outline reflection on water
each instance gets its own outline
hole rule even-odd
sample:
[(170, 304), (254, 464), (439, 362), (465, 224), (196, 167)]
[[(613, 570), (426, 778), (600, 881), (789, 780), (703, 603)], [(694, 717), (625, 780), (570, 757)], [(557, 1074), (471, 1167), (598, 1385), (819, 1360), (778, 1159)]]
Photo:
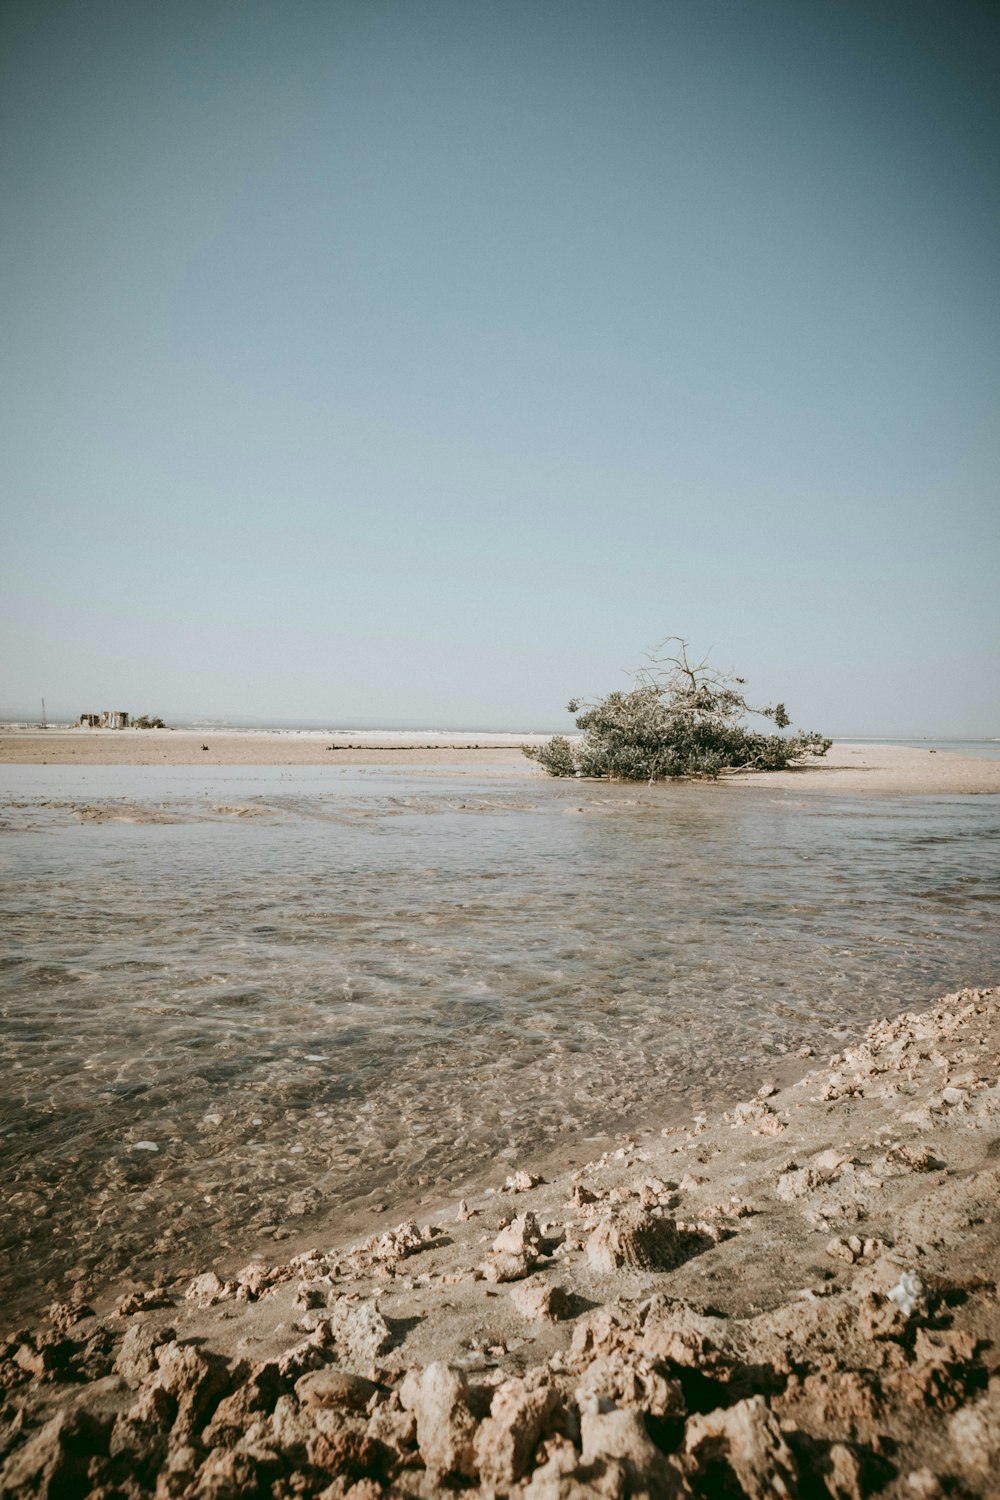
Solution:
[(316, 769), (4, 768), (0, 1033), (4, 1051), (2, 1257), (13, 1307), (47, 1301), (60, 1278), (79, 1264), (97, 1283), (126, 1268), (138, 1277), (232, 1259), (262, 1232), (302, 1234), (363, 1202), (433, 1190), (592, 1132), (665, 1117), (727, 1095), (734, 1071), (813, 1044), (821, 1053), (874, 1016), (964, 985), (996, 982), (1000, 808), (994, 798), (839, 800), (728, 786), (632, 788), (507, 778), (429, 778)]

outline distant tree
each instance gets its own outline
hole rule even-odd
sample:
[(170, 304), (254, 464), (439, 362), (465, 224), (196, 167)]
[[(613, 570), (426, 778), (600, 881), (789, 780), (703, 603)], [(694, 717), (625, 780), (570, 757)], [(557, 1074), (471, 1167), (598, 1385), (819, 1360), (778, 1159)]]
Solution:
[(157, 717), (143, 715), (133, 721), (135, 728), (142, 729), (156, 729), (166, 727), (163, 720)]
[(779, 730), (792, 723), (783, 703), (753, 708), (744, 695), (745, 679), (710, 666), (707, 658), (692, 665), (685, 639), (670, 636), (649, 655), (648, 664), (636, 673), (634, 687), (628, 692), (616, 691), (591, 704), (573, 700), (567, 705), (583, 735), (577, 742), (557, 735), (541, 746), (522, 746), (525, 755), (537, 761), (550, 775), (651, 781), (667, 778), (702, 777), (715, 778), (726, 769), (780, 770), (809, 757), (824, 756), (832, 741), (815, 732), (799, 732), (788, 736), (751, 730), (744, 721), (748, 715), (769, 719)]

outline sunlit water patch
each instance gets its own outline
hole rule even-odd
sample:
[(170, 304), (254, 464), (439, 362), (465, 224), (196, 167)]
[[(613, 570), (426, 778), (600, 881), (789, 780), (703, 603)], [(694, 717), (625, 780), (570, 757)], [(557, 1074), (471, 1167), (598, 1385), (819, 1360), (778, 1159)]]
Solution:
[(603, 1131), (665, 1120), (730, 1096), (740, 1072), (767, 1070), (808, 1044), (825, 1054), (875, 1015), (969, 984), (996, 982), (1000, 808), (994, 798), (845, 800), (731, 786), (633, 788), (497, 777), (445, 779), (329, 770), (4, 767), (1, 999), (4, 1215), (0, 1250), (12, 1309), (45, 1302), (79, 1269), (98, 1286), (122, 1271), (141, 1279), (228, 1261), (265, 1237), (330, 1233), (363, 1205), (453, 1194), (459, 1183)]

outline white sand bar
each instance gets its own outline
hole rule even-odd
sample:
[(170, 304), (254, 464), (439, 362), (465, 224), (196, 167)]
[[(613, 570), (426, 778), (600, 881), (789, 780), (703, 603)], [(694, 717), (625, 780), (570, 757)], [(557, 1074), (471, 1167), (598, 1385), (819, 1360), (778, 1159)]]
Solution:
[[(409, 770), (456, 770), (536, 776), (545, 774), (521, 754), (520, 745), (544, 743), (545, 734), (424, 731), (322, 731), (107, 730), (0, 730), (0, 764), (141, 765), (319, 765), (391, 767)], [(837, 742), (824, 758), (785, 772), (738, 773), (726, 779), (734, 786), (761, 785), (846, 795), (858, 793), (936, 795), (1000, 793), (1000, 761), (908, 746)]]

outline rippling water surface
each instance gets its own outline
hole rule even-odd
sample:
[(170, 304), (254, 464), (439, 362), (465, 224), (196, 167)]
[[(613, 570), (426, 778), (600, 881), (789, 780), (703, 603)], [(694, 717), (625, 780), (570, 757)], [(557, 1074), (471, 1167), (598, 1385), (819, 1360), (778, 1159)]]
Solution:
[(1000, 806), (995, 798), (843, 799), (737, 786), (614, 787), (505, 776), (452, 778), (309, 768), (91, 768), (3, 767), (0, 1010), (3, 1076), (1, 1261), (9, 1268), (1, 1291), (14, 1309), (44, 1302), (78, 1269), (97, 1286), (114, 1274), (181, 1274), (279, 1238), (332, 1231), (360, 1206), (446, 1192), (588, 1134), (659, 1121), (730, 1095), (739, 1070), (765, 1071), (806, 1043), (825, 1053), (873, 1017), (965, 985), (996, 982)]

